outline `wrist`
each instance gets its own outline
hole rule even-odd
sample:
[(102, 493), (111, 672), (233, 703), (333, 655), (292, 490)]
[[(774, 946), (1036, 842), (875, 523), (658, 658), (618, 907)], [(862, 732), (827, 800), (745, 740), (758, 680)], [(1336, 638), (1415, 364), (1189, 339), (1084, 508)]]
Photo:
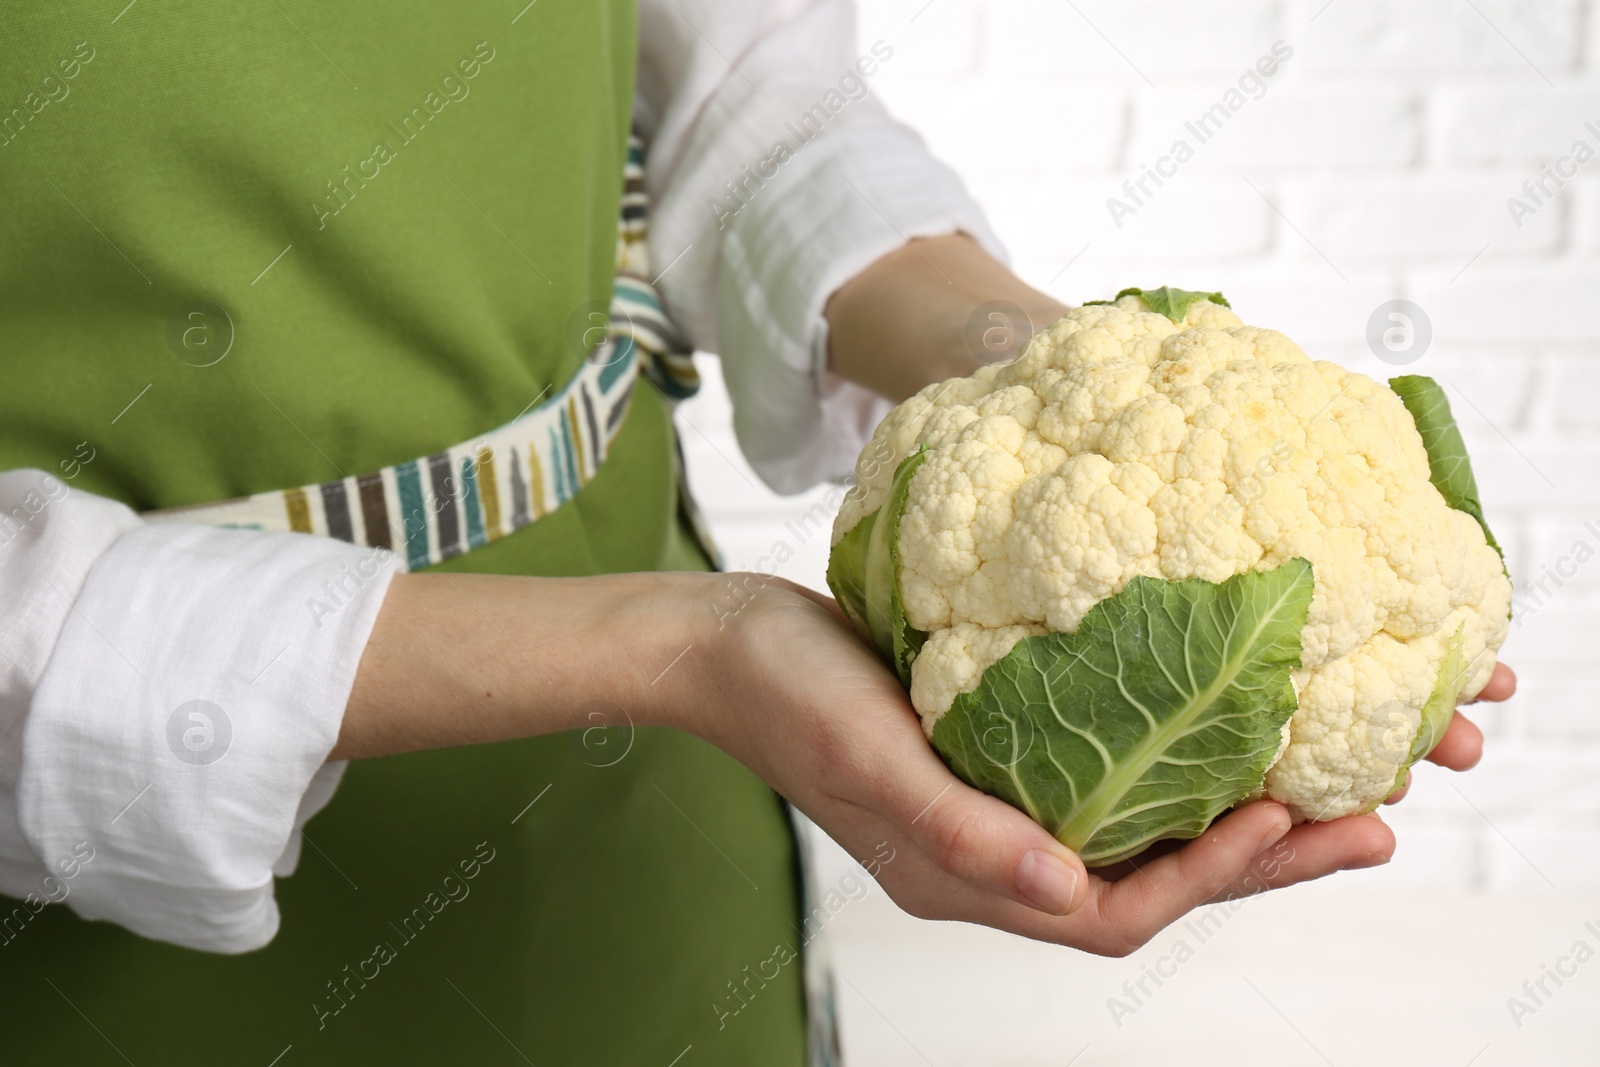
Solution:
[(702, 735), (707, 698), (719, 669), (726, 619), (738, 611), (738, 600), (730, 585), (733, 574), (675, 572), (627, 575), (626, 589), (609, 611), (596, 638), (620, 653), (610, 665), (600, 664), (601, 673), (611, 676), (612, 700), (640, 725), (671, 727)]
[(985, 364), (1013, 358), (1033, 333), (1048, 326), (1067, 310), (1064, 304), (1026, 284), (967, 235), (959, 233), (913, 240), (878, 260), (844, 284), (830, 298), (823, 312), (828, 324), (829, 366), (836, 374), (899, 401), (932, 383), (972, 373)]
[(661, 575), (665, 580), (645, 610), (655, 637), (643, 661), (652, 664), (641, 673), (636, 706), (641, 724), (674, 727), (727, 749), (731, 734), (742, 732), (751, 713), (763, 711), (759, 678), (765, 666), (785, 659), (785, 653), (762, 642), (758, 636), (768, 631), (759, 621), (765, 616), (801, 604), (811, 609), (818, 598), (780, 577), (752, 572)]

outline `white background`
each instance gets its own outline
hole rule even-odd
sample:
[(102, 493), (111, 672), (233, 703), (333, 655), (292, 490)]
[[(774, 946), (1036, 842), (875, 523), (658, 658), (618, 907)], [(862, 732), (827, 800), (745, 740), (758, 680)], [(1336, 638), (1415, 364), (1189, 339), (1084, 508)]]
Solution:
[[(1410, 798), (1386, 812), (1401, 841), (1393, 864), (1255, 901), (1224, 915), (1207, 941), (1174, 926), (1133, 959), (1106, 961), (973, 928), (916, 922), (875, 891), (832, 921), (848, 1056), (855, 1065), (1351, 1064), (1376, 1060), (1453, 1065), (1600, 1063), (1600, 959), (1586, 962), (1538, 1005), (1521, 988), (1583, 942), (1600, 952), (1600, 567), (1591, 561), (1540, 593), (1526, 588), (1583, 542), (1600, 552), (1600, 159), (1516, 226), (1505, 202), (1581, 139), (1600, 151), (1600, 9), (1584, 0), (1205, 0), (1183, 3), (1089, 0), (862, 0), (860, 39), (896, 49), (870, 86), (964, 175), (1028, 281), (1074, 304), (1130, 285), (1222, 289), (1246, 322), (1282, 329), (1315, 356), (1387, 377), (1364, 343), (1368, 314), (1391, 297), (1417, 301), (1433, 323), (1432, 347), (1407, 369), (1445, 382), (1472, 452), (1482, 494), (1519, 586), (1519, 619), (1502, 656), (1520, 671), (1522, 692), (1505, 707), (1474, 710), (1489, 737), (1485, 763), (1465, 777), (1425, 768)], [(815, 505), (821, 492), (784, 500), (767, 492), (739, 458), (714, 360), (704, 360), (708, 388), (681, 412), (693, 479), (731, 567), (755, 568), (781, 541), (797, 554), (779, 573), (822, 588), (826, 538), (799, 539), (783, 525)], [(1182, 136), (1277, 39), (1295, 49), (1262, 96), (1249, 102), (1119, 229), (1105, 201)], [(1117, 1026), (1107, 1000), (1158, 962), (1171, 976)], [(1162, 962), (1183, 940), (1196, 954), (1181, 967)], [(846, 869), (836, 850), (820, 864), (825, 881)], [(1537, 1011), (1515, 1022), (1506, 1000), (1515, 995)]]

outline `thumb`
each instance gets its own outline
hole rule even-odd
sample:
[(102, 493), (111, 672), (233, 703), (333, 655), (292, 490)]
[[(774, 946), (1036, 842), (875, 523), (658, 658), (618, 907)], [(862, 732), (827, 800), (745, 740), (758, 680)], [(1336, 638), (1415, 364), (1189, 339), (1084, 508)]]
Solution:
[[(1088, 899), (1088, 874), (1079, 858), (1023, 812), (954, 779), (945, 772), (946, 782), (921, 811), (912, 813), (904, 829), (917, 846), (943, 870), (968, 882), (1055, 917), (1072, 913)], [(930, 796), (926, 788), (911, 795)]]

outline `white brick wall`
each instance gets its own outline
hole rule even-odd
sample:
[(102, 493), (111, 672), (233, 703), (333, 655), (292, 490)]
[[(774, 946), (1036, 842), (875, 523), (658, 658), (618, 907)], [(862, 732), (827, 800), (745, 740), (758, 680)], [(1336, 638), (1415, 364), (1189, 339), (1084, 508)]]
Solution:
[[(1211, 0), (1185, 4), (1116, 0), (862, 0), (861, 39), (887, 39), (898, 51), (872, 86), (966, 176), (1028, 280), (1074, 303), (1132, 284), (1224, 290), (1247, 320), (1281, 328), (1313, 352), (1377, 376), (1391, 370), (1366, 352), (1363, 326), (1375, 305), (1398, 296), (1419, 302), (1434, 324), (1434, 347), (1409, 369), (1449, 382), (1489, 510), (1520, 579), (1536, 578), (1582, 538), (1600, 552), (1600, 473), (1600, 158), (1518, 229), (1504, 202), (1581, 137), (1600, 152), (1600, 77), (1600, 0)], [(1506, 707), (1476, 712), (1491, 739), (1483, 766), (1465, 777), (1426, 770), (1412, 798), (1388, 812), (1402, 845), (1390, 867), (1338, 881), (1329, 892), (1367, 894), (1422, 890), (1490, 901), (1505, 893), (1588, 895), (1600, 889), (1600, 556), (1523, 618), (1503, 654), (1522, 673), (1522, 693)], [(730, 464), (735, 449), (724, 428), (697, 442), (695, 472), (735, 564), (753, 562), (815, 497), (761, 502)], [(1158, 156), (1278, 38), (1295, 54), (1148, 204), (1117, 228), (1104, 203)], [(784, 573), (819, 585), (827, 546), (813, 540)], [(710, 396), (694, 410), (700, 426), (725, 425), (724, 401)], [(1502, 1012), (1510, 981), (1484, 994), (1485, 1011)], [(1079, 1046), (1066, 1041), (1056, 1062), (1067, 1062)]]

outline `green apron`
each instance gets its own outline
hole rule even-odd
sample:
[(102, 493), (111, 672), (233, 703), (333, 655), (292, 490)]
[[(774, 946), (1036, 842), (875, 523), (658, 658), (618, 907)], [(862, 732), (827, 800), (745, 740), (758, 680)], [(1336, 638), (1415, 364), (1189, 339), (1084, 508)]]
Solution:
[[(0, 468), (59, 466), (93, 448), (71, 485), (148, 511), (326, 480), (424, 455), (507, 421), (579, 367), (572, 325), (609, 298), (636, 51), (634, 10), (626, 0), (330, 6), (291, 0), (239, 5), (174, 0), (6, 6), (0, 113)], [(0, 947), (0, 1063), (277, 1064), (800, 1064), (805, 1030), (794, 840), (775, 794), (725, 754), (682, 733), (618, 726), (608, 730), (352, 763), (330, 806), (310, 824), (297, 873), (277, 884), (282, 930), (264, 950), (228, 958), (162, 945), (51, 906)], [(443, 564), (445, 570), (557, 576), (708, 566), (678, 515), (669, 411), (643, 382), (605, 466), (573, 501), (524, 530)], [(205, 360), (177, 339), (195, 322), (208, 330)]]

